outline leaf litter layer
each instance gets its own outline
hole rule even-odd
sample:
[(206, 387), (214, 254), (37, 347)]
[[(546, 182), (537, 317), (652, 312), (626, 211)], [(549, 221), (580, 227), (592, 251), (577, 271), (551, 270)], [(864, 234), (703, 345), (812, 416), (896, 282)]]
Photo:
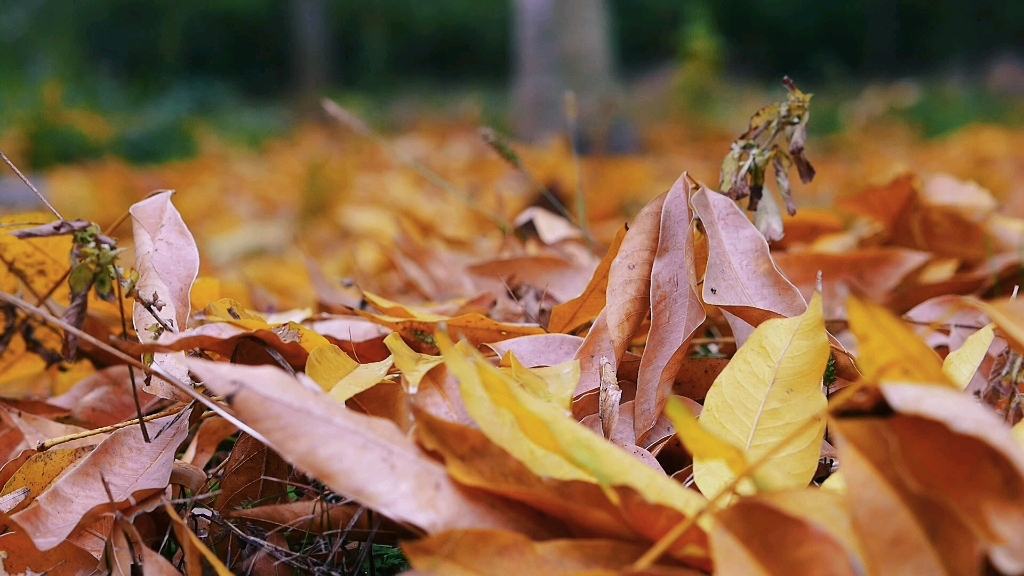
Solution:
[(1010, 150), (1020, 134), (993, 128), (971, 128), (942, 142), (881, 150), (905, 136), (879, 130), (860, 141), (846, 135), (821, 156), (805, 140), (811, 97), (788, 82), (786, 100), (760, 110), (737, 141), (694, 134), (695, 147), (657, 144), (646, 157), (574, 160), (564, 147), (532, 148), (448, 126), (431, 126), (386, 139), (332, 103), (335, 128), (309, 128), (254, 155), (210, 144), (200, 159), (141, 170), (108, 161), (50, 172), (54, 213), (8, 214), (0, 241), (0, 482), (0, 557), (8, 573), (363, 574), (765, 574), (1024, 574), (1024, 464), (1021, 393), (1024, 313), (1013, 289), (1024, 244), (1024, 201)]

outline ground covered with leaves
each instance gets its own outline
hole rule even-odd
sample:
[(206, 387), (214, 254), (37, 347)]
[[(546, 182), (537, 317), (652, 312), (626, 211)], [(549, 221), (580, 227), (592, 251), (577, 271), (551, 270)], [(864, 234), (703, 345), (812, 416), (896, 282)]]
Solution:
[(142, 170), (113, 159), (53, 169), (42, 182), (53, 212), (8, 211), (0, 238), (0, 486), (0, 554), (6, 574), (231, 574), (652, 574), (1024, 574), (1024, 459), (1021, 397), (1024, 303), (1015, 297), (1024, 247), (1024, 132), (975, 126), (938, 141), (922, 142), (901, 128), (880, 124), (821, 142), (806, 142), (809, 98), (790, 85), (787, 100), (758, 112), (741, 138), (669, 125), (647, 131), (644, 157), (577, 158), (565, 144), (526, 148), (489, 131), (437, 123), (387, 138), (328, 101), (329, 125), (308, 127), (257, 152), (235, 150), (209, 139), (196, 159)]

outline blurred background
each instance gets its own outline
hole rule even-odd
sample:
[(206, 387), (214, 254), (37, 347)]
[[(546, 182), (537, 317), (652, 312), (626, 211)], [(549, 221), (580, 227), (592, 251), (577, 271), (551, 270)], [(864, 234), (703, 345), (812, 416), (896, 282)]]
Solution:
[(1024, 120), (1020, 99), (1024, 91), (1024, 4), (1008, 0), (868, 0), (857, 3), (815, 0), (447, 0), (76, 0), (5, 0), (0, 3), (0, 148), (32, 170), (111, 155), (141, 164), (193, 157), (206, 132), (239, 144), (256, 145), (314, 115), (319, 95), (330, 95), (386, 130), (403, 130), (426, 116), (491, 124), (526, 141), (538, 141), (565, 130), (564, 91), (573, 90), (579, 98), (579, 149), (592, 153), (632, 153), (645, 148), (645, 126), (670, 120), (737, 132), (758, 90), (776, 89), (781, 75), (790, 74), (804, 90), (817, 93), (812, 134), (821, 136), (856, 128), (878, 116), (898, 119), (925, 137), (940, 136), (975, 121), (1015, 125)]

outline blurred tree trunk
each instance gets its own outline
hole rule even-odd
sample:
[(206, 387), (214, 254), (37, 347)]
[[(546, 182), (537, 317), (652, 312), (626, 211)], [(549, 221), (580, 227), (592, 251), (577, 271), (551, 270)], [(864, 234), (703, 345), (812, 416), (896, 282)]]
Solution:
[(622, 91), (616, 76), (607, 0), (514, 0), (514, 31), (515, 77), (513, 123), (517, 136), (526, 140), (537, 141), (566, 131), (564, 92), (571, 89), (576, 95), (579, 103), (579, 129), (575, 139), (583, 150), (623, 152), (635, 147), (635, 138), (623, 137)]
[(323, 91), (328, 85), (331, 79), (331, 45), (328, 24), (328, 0), (288, 0), (288, 9), (293, 41), (292, 46), (293, 68), (295, 72), (296, 87), (302, 108), (317, 106)]

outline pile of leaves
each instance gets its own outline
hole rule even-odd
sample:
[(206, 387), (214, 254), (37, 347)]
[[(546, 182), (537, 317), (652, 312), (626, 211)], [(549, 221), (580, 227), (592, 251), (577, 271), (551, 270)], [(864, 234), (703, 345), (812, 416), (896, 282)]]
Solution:
[[(790, 164), (809, 180), (815, 172), (801, 149), (809, 96), (791, 88), (789, 103), (759, 112), (710, 186), (686, 173), (637, 211), (628, 227), (611, 210), (603, 219), (558, 215), (520, 197), (520, 214), (506, 219), (493, 198), (469, 194), (394, 144), (349, 121), (445, 194), (433, 205), (406, 207), (389, 243), (375, 243), (372, 281), (337, 282), (317, 264), (295, 263), (238, 279), (200, 276), (201, 248), (167, 190), (132, 203), (130, 252), (115, 216), (101, 226), (40, 213), (5, 216), (0, 237), (3, 397), (0, 406), (0, 556), (7, 573), (230, 574), (385, 574), (410, 568), (414, 574), (1024, 574), (1024, 429), (1020, 428), (1024, 303), (1007, 294), (1021, 265), (1024, 219), (1008, 215), (986, 188), (948, 176), (907, 174), (838, 201), (834, 210), (808, 210), (783, 218), (763, 180), (769, 161), (786, 205)], [(302, 269), (312, 306), (290, 308), (288, 273)], [(296, 220), (325, 235), (315, 202)], [(754, 220), (734, 200), (744, 188), (757, 211)], [(240, 249), (225, 242), (218, 266), (226, 269)], [(368, 228), (381, 221), (381, 208), (362, 205)], [(503, 160), (490, 158), (473, 170), (497, 170)], [(444, 241), (424, 233), (427, 214)], [(191, 199), (208, 207), (233, 198)], [(310, 242), (308, 255), (318, 257), (327, 247)], [(388, 177), (374, 166), (375, 184)]]

